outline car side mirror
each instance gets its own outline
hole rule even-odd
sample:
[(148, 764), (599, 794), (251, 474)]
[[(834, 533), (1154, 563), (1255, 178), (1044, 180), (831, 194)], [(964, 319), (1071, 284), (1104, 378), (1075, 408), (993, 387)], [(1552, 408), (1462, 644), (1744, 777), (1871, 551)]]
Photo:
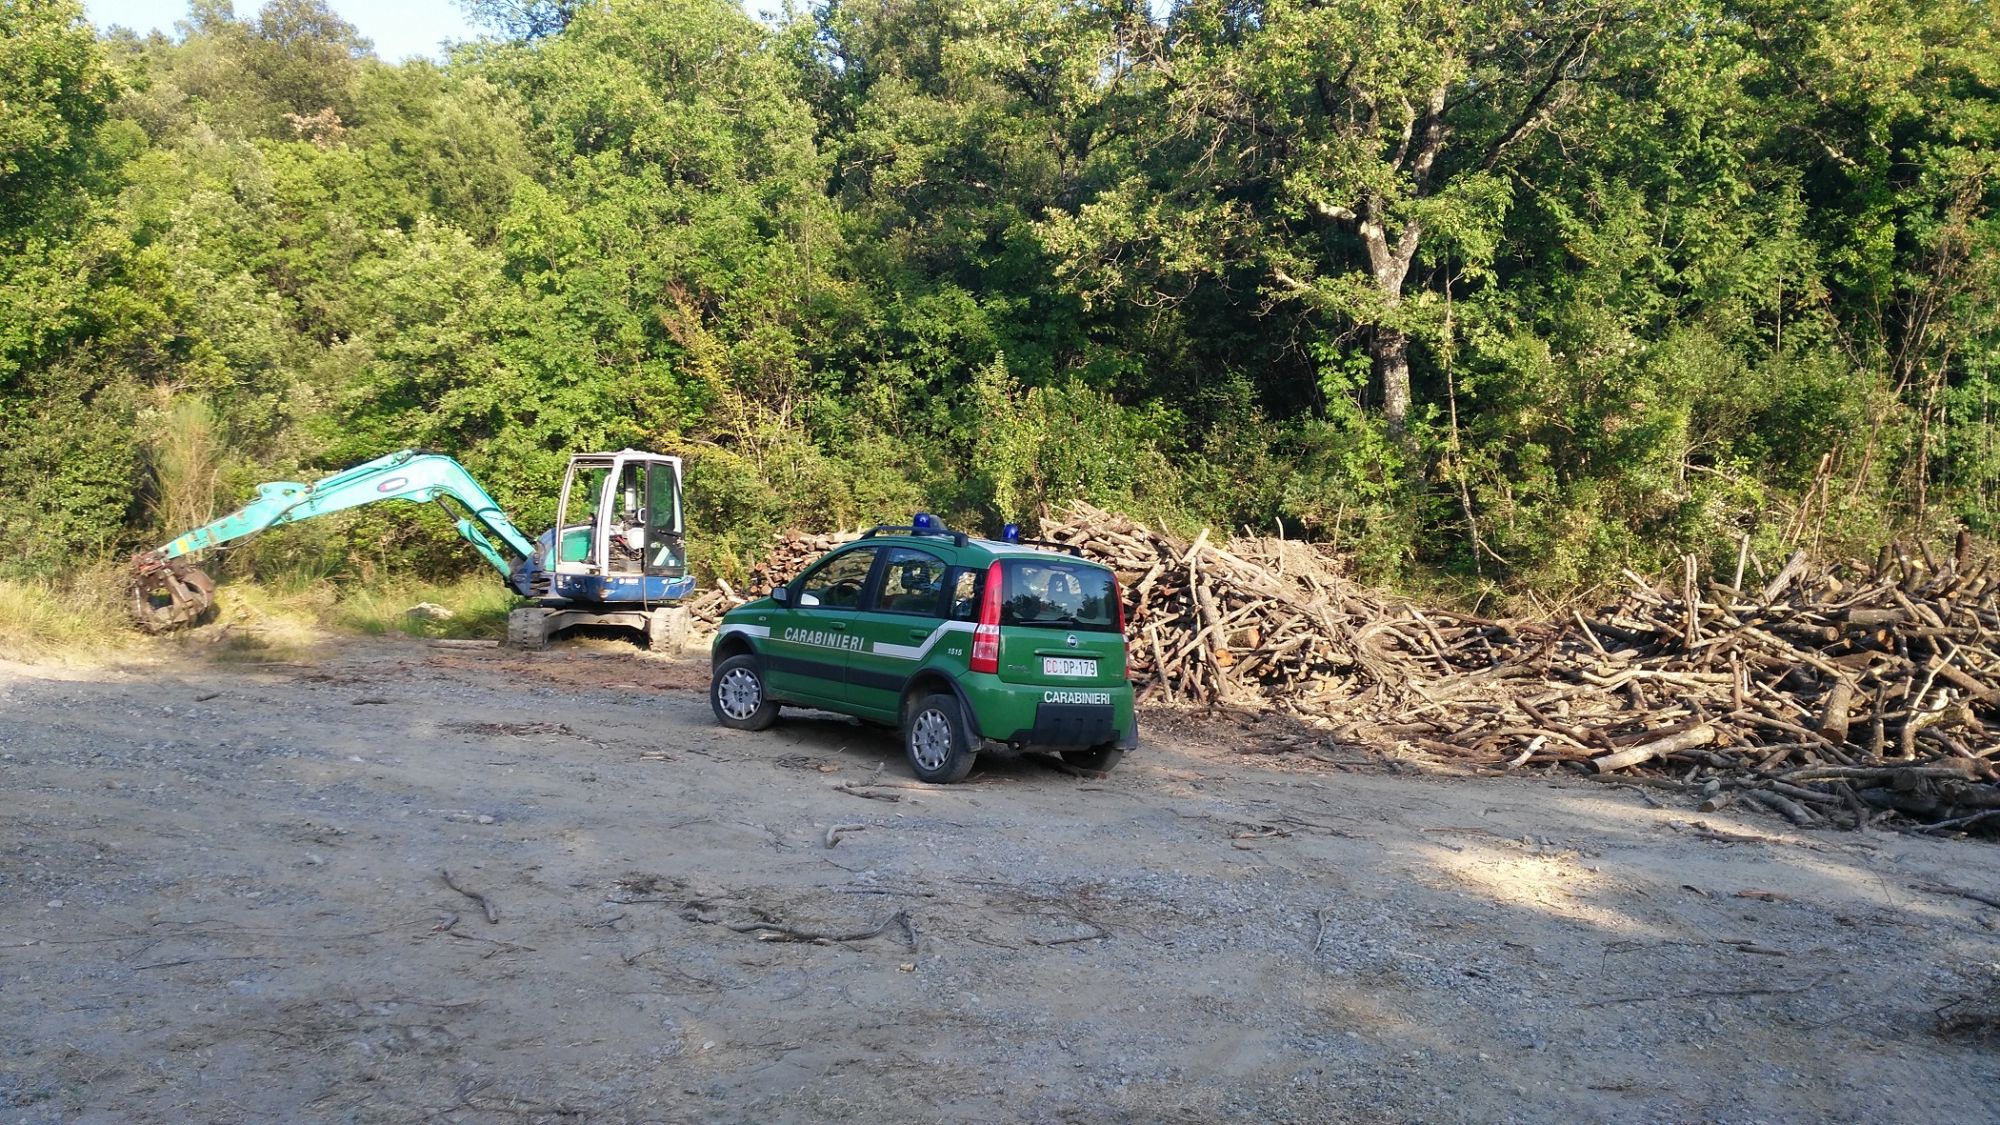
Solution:
[(789, 588), (785, 586), (779, 586), (771, 589), (769, 596), (774, 602), (785, 603), (789, 601)]

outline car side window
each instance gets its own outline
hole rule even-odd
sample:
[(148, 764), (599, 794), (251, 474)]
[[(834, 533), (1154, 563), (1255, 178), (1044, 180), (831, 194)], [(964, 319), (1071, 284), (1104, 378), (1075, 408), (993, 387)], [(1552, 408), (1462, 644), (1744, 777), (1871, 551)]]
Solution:
[(898, 547), (889, 549), (882, 573), (881, 588), (873, 602), (877, 611), (927, 616), (938, 616), (947, 566), (942, 560), (926, 552), (911, 548)]
[(970, 621), (976, 618), (979, 607), (979, 597), (982, 572), (971, 569), (964, 569), (957, 572), (951, 583), (952, 587), (947, 615), (954, 621)]
[(869, 547), (844, 552), (829, 559), (807, 574), (801, 583), (797, 605), (803, 607), (852, 608), (858, 606), (877, 552), (877, 548)]

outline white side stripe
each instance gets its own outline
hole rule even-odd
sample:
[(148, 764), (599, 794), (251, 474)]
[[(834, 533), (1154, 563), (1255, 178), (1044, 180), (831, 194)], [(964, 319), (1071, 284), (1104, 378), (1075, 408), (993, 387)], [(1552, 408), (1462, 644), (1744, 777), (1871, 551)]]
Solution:
[(912, 660), (921, 660), (946, 633), (956, 632), (971, 633), (976, 627), (973, 622), (947, 621), (938, 625), (920, 645), (913, 646), (899, 645), (877, 641), (872, 646), (872, 652), (880, 655)]
[[(976, 626), (973, 622), (947, 621), (939, 624), (919, 645), (902, 645), (877, 641), (872, 643), (870, 651), (878, 655), (909, 660), (922, 660), (939, 640), (948, 633), (972, 633)], [(718, 639), (736, 632), (750, 637), (769, 638), (772, 634), (771, 627), (763, 625), (726, 624), (718, 632)]]

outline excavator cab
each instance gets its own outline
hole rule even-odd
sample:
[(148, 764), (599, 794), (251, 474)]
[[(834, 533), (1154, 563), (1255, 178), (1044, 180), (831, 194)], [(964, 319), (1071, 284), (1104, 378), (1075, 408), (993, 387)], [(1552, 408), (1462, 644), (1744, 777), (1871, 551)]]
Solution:
[(687, 611), (678, 605), (694, 588), (685, 553), (682, 496), (682, 463), (679, 458), (627, 449), (612, 453), (576, 454), (571, 458), (558, 504), (556, 526), (537, 539), (534, 557), (523, 560), (510, 577), (517, 592), (537, 599), (539, 606), (510, 613), (508, 639), (515, 647), (540, 648), (554, 634), (577, 625), (640, 630), (652, 646), (677, 647), (688, 626)]
[(557, 510), (557, 526), (539, 538), (534, 558), (523, 560), (510, 577), (517, 591), (550, 605), (580, 612), (648, 612), (655, 606), (676, 603), (693, 590), (685, 552), (681, 481), (681, 459), (628, 449), (616, 452), (572, 455)]
[(687, 573), (682, 518), (681, 459), (627, 449), (613, 454), (583, 454), (572, 456), (558, 508), (559, 551), (542, 561), (545, 568), (562, 575), (640, 576), (673, 579)]

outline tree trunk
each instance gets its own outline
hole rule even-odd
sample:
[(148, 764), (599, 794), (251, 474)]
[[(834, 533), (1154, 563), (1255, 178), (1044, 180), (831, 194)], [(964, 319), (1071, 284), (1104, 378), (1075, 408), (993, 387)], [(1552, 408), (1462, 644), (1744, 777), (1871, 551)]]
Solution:
[[(1364, 200), (1357, 218), (1357, 229), (1368, 255), (1374, 284), (1384, 299), (1384, 308), (1392, 313), (1400, 304), (1400, 296), (1414, 259), (1422, 227), (1420, 222), (1412, 221), (1405, 225), (1392, 245), (1381, 219), (1382, 201), (1373, 194)], [(1369, 346), (1374, 374), (1382, 390), (1384, 414), (1391, 437), (1399, 441), (1405, 437), (1411, 396), (1409, 370), (1409, 335), (1379, 322), (1369, 325)]]
[(1409, 339), (1404, 332), (1377, 325), (1372, 333), (1371, 349), (1374, 372), (1382, 389), (1384, 414), (1391, 437), (1400, 440), (1405, 436), (1410, 402)]

